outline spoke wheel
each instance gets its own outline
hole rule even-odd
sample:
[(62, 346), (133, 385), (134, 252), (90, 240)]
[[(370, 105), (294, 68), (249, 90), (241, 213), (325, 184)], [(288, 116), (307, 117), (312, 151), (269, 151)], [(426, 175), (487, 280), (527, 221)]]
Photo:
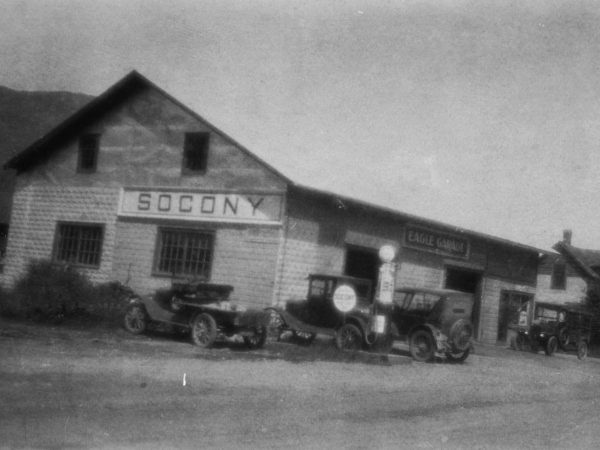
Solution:
[(126, 330), (133, 334), (140, 334), (144, 332), (147, 328), (148, 318), (146, 313), (144, 309), (141, 305), (133, 305), (128, 307), (124, 317), (124, 326)]
[(339, 350), (348, 351), (356, 351), (361, 349), (362, 345), (362, 334), (359, 328), (352, 324), (344, 324), (338, 331), (335, 338), (336, 346)]
[(409, 347), (411, 355), (416, 361), (423, 362), (428, 362), (433, 360), (435, 353), (433, 337), (430, 332), (423, 330), (418, 330), (411, 335)]
[(254, 335), (250, 336), (244, 336), (243, 339), (246, 346), (250, 349), (258, 349), (264, 346), (267, 336), (267, 328), (263, 327), (257, 330), (256, 330)]
[(545, 347), (545, 353), (547, 356), (551, 356), (556, 352), (558, 345), (558, 340), (555, 336), (551, 336), (548, 340)]
[(192, 322), (191, 335), (192, 342), (196, 345), (206, 348), (212, 346), (216, 339), (217, 335), (217, 325), (215, 319), (209, 314), (203, 313), (196, 316)]
[(269, 341), (273, 341), (277, 342), (281, 340), (281, 336), (284, 331), (285, 327), (285, 323), (280, 313), (274, 309), (267, 309), (269, 317), (267, 328), (267, 336)]
[(577, 349), (577, 355), (578, 359), (582, 360), (586, 358), (588, 354), (588, 346), (587, 342), (583, 341), (582, 341), (578, 344)]

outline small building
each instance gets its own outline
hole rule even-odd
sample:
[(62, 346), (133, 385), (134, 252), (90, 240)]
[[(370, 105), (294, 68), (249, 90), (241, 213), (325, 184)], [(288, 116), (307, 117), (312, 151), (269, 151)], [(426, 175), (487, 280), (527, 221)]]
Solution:
[(378, 248), (387, 243), (398, 248), (396, 285), (451, 288), (473, 293), (476, 300), (473, 316), (478, 340), (492, 343), (506, 339), (507, 319), (513, 299), (535, 295), (540, 249), (418, 217), (297, 184), (138, 73), (132, 72), (39, 140), (12, 158), (5, 166), (17, 171), (9, 238), (0, 282), (9, 287), (23, 274), (30, 259), (47, 258), (77, 266), (94, 282), (123, 281), (142, 294), (170, 285), (173, 278), (191, 278), (234, 285), (232, 300), (259, 308), (306, 295), (308, 274), (322, 272), (376, 279), (379, 265)]

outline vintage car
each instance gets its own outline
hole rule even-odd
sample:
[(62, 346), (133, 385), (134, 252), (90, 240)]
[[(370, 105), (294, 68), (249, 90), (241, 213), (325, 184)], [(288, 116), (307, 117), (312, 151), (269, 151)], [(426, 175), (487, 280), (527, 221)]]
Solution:
[[(406, 340), (411, 354), (416, 361), (432, 361), (437, 353), (453, 361), (462, 362), (468, 357), (472, 344), (473, 327), (470, 321), (473, 304), (473, 295), (456, 291), (415, 288), (404, 288), (395, 290), (393, 305), (383, 308), (375, 302), (371, 280), (342, 276), (310, 274), (307, 299), (288, 302), (284, 311), (272, 309), (271, 327), (302, 333), (312, 338), (316, 332), (334, 336), (337, 347), (343, 350), (356, 350), (362, 348), (384, 350), (389, 349), (394, 340)], [(354, 293), (351, 309), (343, 312), (336, 303), (345, 299), (338, 294), (343, 291)], [(388, 333), (379, 333), (386, 328), (379, 329), (382, 316), (387, 318)]]
[(519, 321), (515, 328), (517, 332), (512, 345), (515, 349), (520, 350), (527, 348), (536, 354), (542, 348), (547, 356), (552, 356), (558, 348), (565, 351), (576, 350), (579, 359), (583, 359), (587, 356), (590, 342), (592, 315), (583, 306), (576, 304), (558, 304), (543, 302), (536, 302), (532, 305), (526, 303), (519, 313)]
[(231, 285), (214, 284), (199, 282), (174, 282), (170, 289), (158, 289), (153, 295), (131, 298), (124, 317), (124, 327), (133, 334), (144, 333), (149, 324), (156, 323), (165, 324), (177, 329), (189, 332), (193, 343), (203, 347), (211, 347), (219, 337), (240, 335), (247, 347), (254, 349), (262, 347), (265, 342), (269, 315), (262, 310), (247, 309), (230, 303), (229, 298), (233, 289)]

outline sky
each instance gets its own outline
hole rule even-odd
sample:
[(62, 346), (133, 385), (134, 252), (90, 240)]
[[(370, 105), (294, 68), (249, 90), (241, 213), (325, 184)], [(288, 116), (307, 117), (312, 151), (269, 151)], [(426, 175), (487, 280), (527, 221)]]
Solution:
[(139, 72), (294, 181), (441, 222), (544, 249), (561, 240), (563, 229), (573, 230), (573, 245), (600, 250), (600, 7), (600, 1), (448, 1), (222, 0), (152, 1), (0, 0), (0, 84), (16, 90), (63, 90), (98, 95), (135, 68)]

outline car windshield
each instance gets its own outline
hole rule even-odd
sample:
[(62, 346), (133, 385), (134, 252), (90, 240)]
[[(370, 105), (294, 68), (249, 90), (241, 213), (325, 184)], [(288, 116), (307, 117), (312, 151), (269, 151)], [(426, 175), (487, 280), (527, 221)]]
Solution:
[(407, 311), (430, 312), (441, 297), (439, 294), (420, 292), (414, 292), (396, 291), (394, 295), (394, 303), (400, 308)]
[(535, 319), (537, 319), (543, 321), (556, 321), (558, 318), (558, 314), (559, 314), (557, 310), (548, 308), (547, 307), (537, 306), (535, 315)]

